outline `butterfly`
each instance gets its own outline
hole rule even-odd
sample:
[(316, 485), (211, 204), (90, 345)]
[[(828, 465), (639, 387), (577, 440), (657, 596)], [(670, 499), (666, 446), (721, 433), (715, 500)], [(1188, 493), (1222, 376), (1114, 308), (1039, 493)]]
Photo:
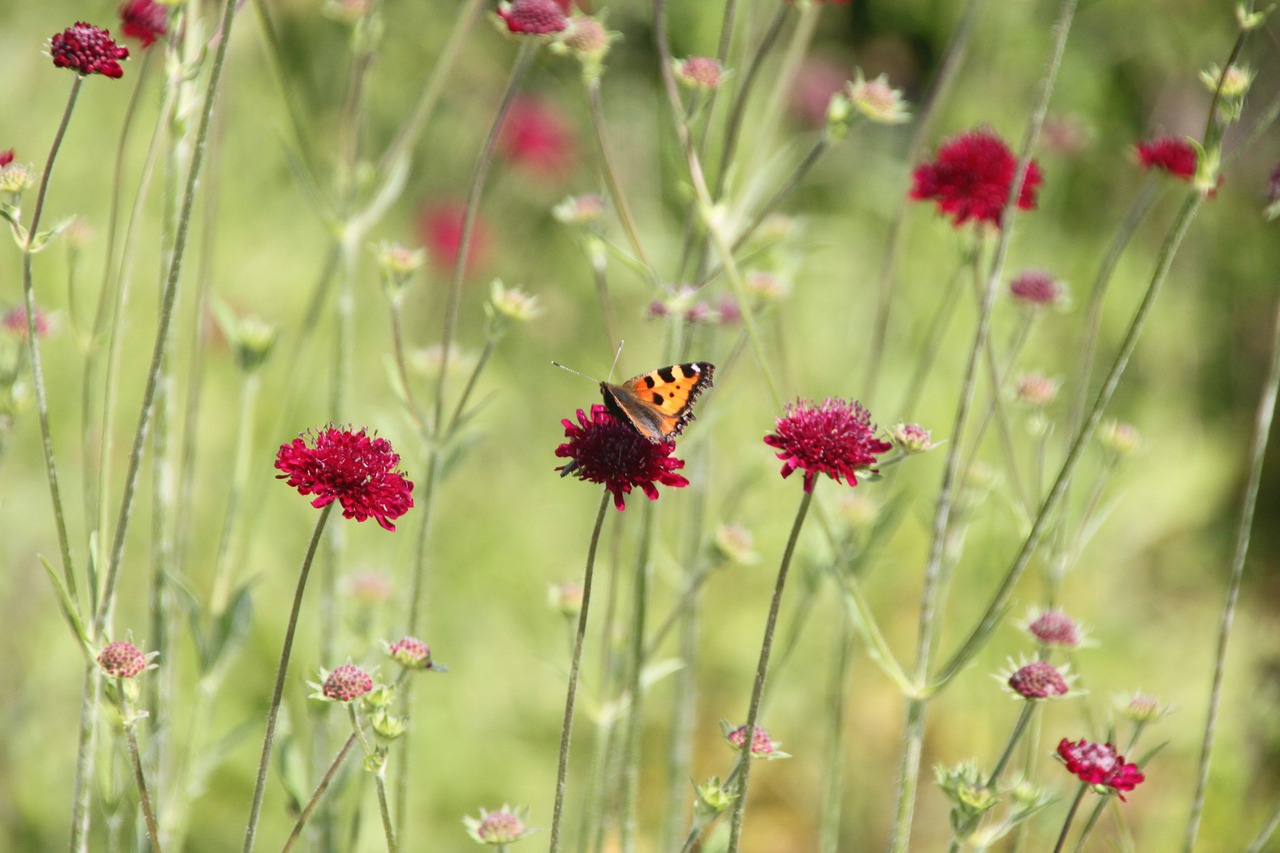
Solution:
[(702, 392), (712, 385), (715, 366), (707, 362), (692, 362), (663, 367), (631, 378), (619, 384), (600, 382), (600, 388), (606, 408), (616, 417), (628, 423), (648, 440), (655, 443), (673, 439), (681, 434), (686, 425), (694, 418), (692, 407)]

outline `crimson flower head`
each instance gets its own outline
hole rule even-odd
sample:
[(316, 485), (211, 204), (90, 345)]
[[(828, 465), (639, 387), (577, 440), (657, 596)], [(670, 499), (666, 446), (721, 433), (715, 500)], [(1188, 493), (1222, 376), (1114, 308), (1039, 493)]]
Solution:
[(109, 31), (83, 22), (78, 22), (73, 26), (51, 37), (50, 52), (56, 67), (70, 68), (82, 75), (98, 74), (115, 79), (123, 76), (123, 70), (119, 61), (129, 58), (129, 51), (115, 42), (110, 36)]
[(1069, 771), (1088, 784), (1115, 791), (1123, 802), (1125, 798), (1121, 792), (1132, 790), (1146, 778), (1134, 763), (1125, 763), (1124, 757), (1119, 755), (1112, 744), (1098, 744), (1082, 739), (1076, 744), (1065, 738), (1058, 744), (1057, 753)]
[(337, 702), (351, 702), (372, 691), (374, 684), (372, 676), (360, 667), (349, 663), (338, 667), (331, 673), (326, 674), (321, 685), (320, 696), (326, 699)]
[(132, 642), (122, 641), (117, 641), (109, 644), (100, 652), (96, 659), (99, 665), (106, 674), (114, 678), (131, 679), (147, 668), (149, 656), (141, 651)]
[(344, 517), (362, 521), (372, 517), (386, 530), (395, 530), (393, 520), (405, 514), (413, 505), (412, 492), (413, 484), (396, 469), (400, 459), (386, 439), (369, 436), (364, 429), (357, 431), (330, 425), (316, 432), (311, 431), (280, 447), (275, 467), (283, 472), (277, 479), (285, 479), (303, 495), (315, 495), (312, 506), (319, 508), (337, 501), (341, 504)]
[(892, 447), (891, 443), (877, 439), (868, 412), (859, 402), (828, 398), (819, 406), (810, 401), (799, 400), (787, 405), (785, 414), (776, 421), (775, 432), (766, 436), (764, 442), (777, 450), (777, 457), (785, 462), (780, 473), (784, 479), (798, 469), (804, 469), (804, 492), (812, 492), (818, 474), (827, 474), (838, 482), (846, 482), (851, 486), (857, 486), (857, 474), (860, 469), (874, 469), (877, 454), (888, 452)]
[(143, 47), (150, 47), (157, 39), (167, 34), (168, 8), (154, 0), (130, 0), (119, 9), (122, 22), (121, 28), (125, 36), (138, 39)]
[[(428, 259), (437, 269), (446, 274), (451, 273), (461, 251), (466, 211), (465, 205), (457, 201), (445, 200), (430, 203), (422, 209), (419, 220), (419, 232), (422, 244), (428, 249)], [(489, 233), (484, 221), (478, 218), (473, 225), (465, 265), (467, 274), (472, 272), (474, 268), (483, 264), (488, 253)]]
[(509, 3), (503, 1), (496, 12), (512, 34), (542, 35), (560, 32), (568, 27), (568, 14), (571, 4), (570, 0), (515, 0)]
[(0, 170), (12, 163), (15, 157), (15, 152), (13, 148), (0, 152)]
[(551, 178), (563, 176), (569, 169), (575, 158), (575, 144), (573, 132), (560, 112), (550, 104), (538, 98), (524, 96), (516, 99), (511, 105), (499, 133), (498, 150), (511, 164), (533, 174)]
[(576, 411), (577, 425), (567, 418), (562, 420), (567, 441), (556, 448), (555, 456), (570, 459), (570, 463), (557, 469), (564, 476), (572, 472), (582, 480), (603, 484), (613, 494), (615, 506), (620, 511), (624, 509), (624, 496), (638, 486), (651, 501), (659, 497), (657, 484), (677, 489), (689, 485), (689, 480), (675, 472), (684, 466), (684, 461), (671, 455), (676, 446), (672, 441), (652, 442), (630, 425), (615, 417), (601, 404), (594, 404), (588, 416), (580, 409)]
[(1141, 168), (1148, 170), (1159, 170), (1179, 179), (1189, 181), (1195, 175), (1197, 164), (1197, 152), (1187, 140), (1170, 137), (1158, 137), (1149, 141), (1136, 144), (1135, 149)]
[[(984, 129), (962, 133), (944, 142), (939, 148), (934, 161), (921, 164), (913, 174), (913, 186), (908, 197), (917, 200), (935, 200), (942, 214), (951, 216), (957, 228), (972, 219), (1000, 227), (1002, 215), (1017, 168), (1017, 160), (1006, 144), (994, 132)], [(1016, 203), (1019, 209), (1035, 208), (1037, 191), (1043, 180), (1042, 172), (1034, 159), (1028, 165)]]

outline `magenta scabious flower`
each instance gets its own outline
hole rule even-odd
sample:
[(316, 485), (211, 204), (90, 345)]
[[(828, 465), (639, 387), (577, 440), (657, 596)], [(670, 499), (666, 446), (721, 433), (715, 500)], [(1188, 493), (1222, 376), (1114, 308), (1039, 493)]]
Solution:
[(1140, 166), (1144, 169), (1161, 171), (1179, 179), (1189, 181), (1195, 175), (1197, 164), (1197, 154), (1193, 146), (1186, 140), (1172, 137), (1158, 137), (1149, 141), (1136, 144), (1135, 149)]
[(157, 39), (163, 37), (167, 32), (168, 8), (154, 0), (130, 0), (120, 8), (121, 28), (125, 36), (138, 39), (144, 48), (151, 46)]
[[(992, 131), (981, 129), (962, 133), (949, 139), (939, 147), (934, 161), (921, 164), (913, 174), (913, 186), (908, 197), (917, 200), (935, 200), (942, 214), (951, 216), (955, 226), (959, 227), (971, 219), (1000, 227), (1004, 207), (1016, 172), (1017, 160), (1006, 144)], [(1029, 163), (1016, 203), (1019, 209), (1033, 209), (1036, 203), (1037, 190), (1044, 180), (1039, 166), (1034, 160)]]
[(1056, 667), (1046, 661), (1037, 661), (1022, 666), (1010, 675), (1007, 681), (1008, 686), (1021, 697), (1027, 699), (1046, 699), (1065, 695), (1069, 688), (1066, 680)]
[(504, 803), (501, 809), (491, 812), (481, 807), (479, 818), (469, 817), (462, 818), (469, 836), (478, 843), (501, 847), (505, 850), (507, 845), (521, 840), (532, 832), (526, 825), (528, 808), (516, 808)]
[(576, 158), (574, 133), (562, 113), (550, 103), (530, 96), (516, 98), (511, 105), (500, 130), (497, 143), (499, 151), (508, 162), (531, 173), (551, 179), (564, 176), (570, 169)]
[(147, 656), (132, 643), (125, 641), (116, 641), (106, 646), (98, 655), (97, 661), (105, 673), (112, 677), (126, 679), (132, 678), (145, 669), (147, 665)]
[(83, 22), (78, 21), (75, 25), (51, 37), (50, 52), (56, 67), (73, 69), (83, 76), (98, 74), (115, 79), (124, 76), (120, 61), (129, 58), (129, 50), (117, 44), (110, 36), (109, 31)]
[(1048, 646), (1078, 647), (1082, 644), (1083, 638), (1080, 626), (1072, 617), (1060, 610), (1046, 610), (1027, 623), (1026, 630), (1030, 633), (1041, 643)]
[(567, 441), (556, 448), (555, 456), (572, 460), (569, 464), (556, 469), (563, 476), (575, 472), (579, 479), (602, 484), (613, 494), (616, 509), (624, 510), (624, 496), (638, 486), (651, 501), (659, 497), (657, 484), (680, 489), (690, 482), (676, 471), (684, 466), (684, 461), (671, 455), (675, 448), (674, 441), (651, 442), (633, 427), (610, 414), (602, 404), (594, 404), (588, 416), (580, 409), (576, 411), (577, 425), (567, 418), (562, 420)]
[(496, 13), (506, 25), (511, 34), (542, 35), (564, 31), (568, 25), (569, 0), (514, 0), (514, 2), (501, 4)]
[(818, 474), (827, 474), (835, 480), (857, 486), (857, 472), (861, 469), (874, 469), (877, 455), (892, 449), (891, 443), (877, 439), (868, 412), (859, 402), (828, 398), (818, 407), (811, 401), (798, 400), (788, 405), (785, 414), (777, 419), (775, 432), (766, 436), (764, 442), (777, 450), (777, 457), (785, 462), (780, 473), (785, 479), (798, 469), (804, 469), (804, 492), (812, 492)]
[(345, 664), (338, 667), (326, 677), (322, 685), (322, 693), (325, 698), (341, 702), (350, 702), (373, 690), (373, 679), (368, 673), (359, 667), (352, 664)]
[(395, 530), (393, 520), (405, 514), (413, 505), (412, 492), (413, 484), (396, 469), (400, 459), (386, 439), (369, 436), (364, 429), (357, 431), (330, 425), (314, 433), (309, 432), (280, 447), (275, 467), (283, 472), (277, 479), (285, 479), (303, 495), (316, 495), (311, 505), (320, 508), (337, 501), (341, 504), (344, 517), (362, 521), (373, 517), (384, 529)]
[(1088, 784), (1113, 789), (1124, 802), (1123, 791), (1130, 791), (1146, 779), (1144, 775), (1133, 763), (1126, 763), (1123, 756), (1119, 755), (1112, 744), (1098, 744), (1082, 739), (1076, 744), (1065, 738), (1058, 744), (1057, 753), (1069, 771)]
[(411, 636), (406, 636), (400, 640), (387, 646), (387, 654), (406, 669), (433, 669), (433, 664), (430, 647), (419, 639)]
[(1010, 282), (1009, 289), (1011, 296), (1019, 302), (1030, 307), (1044, 307), (1060, 305), (1066, 298), (1065, 287), (1047, 271), (1036, 269), (1029, 269), (1020, 273)]

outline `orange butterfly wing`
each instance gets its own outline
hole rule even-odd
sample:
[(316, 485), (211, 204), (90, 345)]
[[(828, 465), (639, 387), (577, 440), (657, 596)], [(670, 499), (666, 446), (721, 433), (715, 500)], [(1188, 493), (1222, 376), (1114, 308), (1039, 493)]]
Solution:
[(618, 385), (602, 382), (600, 388), (606, 406), (612, 414), (626, 421), (649, 440), (655, 443), (677, 437), (694, 417), (691, 407), (702, 392), (713, 384), (714, 365), (706, 362), (694, 362), (669, 366), (636, 376)]

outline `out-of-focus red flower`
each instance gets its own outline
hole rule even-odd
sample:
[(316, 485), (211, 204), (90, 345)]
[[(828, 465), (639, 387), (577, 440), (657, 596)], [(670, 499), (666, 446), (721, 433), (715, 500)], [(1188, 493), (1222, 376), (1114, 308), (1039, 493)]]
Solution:
[(167, 34), (168, 8), (154, 0), (129, 0), (120, 9), (123, 35), (138, 39), (144, 48), (151, 46), (157, 39)]
[[(421, 243), (428, 249), (428, 260), (437, 270), (446, 275), (451, 274), (457, 261), (461, 247), (466, 209), (464, 203), (448, 200), (431, 202), (424, 207), (420, 215), (419, 224)], [(469, 275), (484, 264), (488, 253), (489, 241), (488, 230), (483, 220), (478, 217), (473, 227), (465, 265), (465, 273)]]
[(795, 118), (804, 124), (814, 128), (826, 127), (828, 108), (833, 96), (843, 91), (851, 76), (850, 71), (843, 65), (832, 60), (814, 57), (805, 60), (797, 71), (790, 95), (789, 110)]
[(1194, 176), (1197, 165), (1197, 152), (1187, 140), (1171, 137), (1159, 137), (1148, 141), (1135, 144), (1135, 150), (1141, 167), (1148, 170), (1155, 169), (1166, 173), (1176, 178), (1189, 181)]
[(576, 159), (575, 137), (568, 122), (553, 104), (532, 96), (521, 96), (512, 103), (499, 132), (498, 151), (510, 163), (528, 173), (551, 179), (565, 176)]
[[(1000, 227), (1004, 207), (1015, 175), (1017, 160), (1006, 144), (993, 131), (981, 129), (962, 133), (949, 139), (939, 147), (934, 161), (921, 164), (913, 173), (913, 187), (908, 197), (917, 200), (934, 200), (943, 214), (950, 215), (958, 228), (972, 218)], [(1034, 210), (1038, 188), (1043, 182), (1042, 171), (1033, 159), (1028, 165), (1016, 202), (1017, 208)]]

